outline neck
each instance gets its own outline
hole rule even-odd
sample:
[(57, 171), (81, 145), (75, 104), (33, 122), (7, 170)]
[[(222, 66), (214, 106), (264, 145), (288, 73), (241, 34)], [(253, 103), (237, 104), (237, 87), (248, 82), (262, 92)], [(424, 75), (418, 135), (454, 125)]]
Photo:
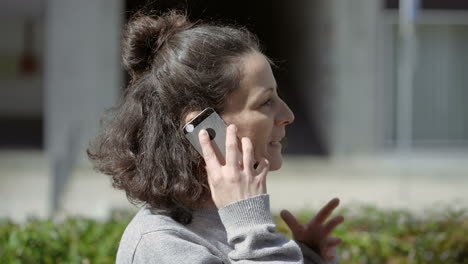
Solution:
[(207, 208), (214, 209), (218, 209), (213, 200), (211, 199), (202, 207)]
[(208, 194), (206, 198), (201, 200), (197, 207), (201, 208), (214, 209), (218, 209), (211, 196), (211, 194)]

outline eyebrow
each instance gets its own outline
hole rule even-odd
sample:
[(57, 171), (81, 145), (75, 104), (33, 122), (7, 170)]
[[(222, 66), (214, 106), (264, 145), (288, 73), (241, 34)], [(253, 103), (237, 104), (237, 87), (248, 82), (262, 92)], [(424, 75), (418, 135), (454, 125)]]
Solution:
[(271, 93), (275, 91), (275, 87), (269, 87), (263, 90), (259, 93), (258, 92), (258, 97), (262, 95), (267, 93)]
[(276, 87), (268, 87), (267, 89), (266, 87), (266, 92), (272, 92), (276, 90)]
[(254, 101), (260, 100), (260, 98), (262, 98), (264, 94), (271, 93), (275, 91), (275, 88), (277, 89), (277, 87), (267, 87), (269, 88), (263, 89), (262, 90), (262, 91), (257, 93), (257, 94), (254, 95)]

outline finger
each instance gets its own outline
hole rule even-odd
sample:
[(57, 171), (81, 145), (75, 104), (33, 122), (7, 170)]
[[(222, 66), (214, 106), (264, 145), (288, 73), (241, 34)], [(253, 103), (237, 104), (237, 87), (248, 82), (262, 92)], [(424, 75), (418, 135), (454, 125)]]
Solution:
[(269, 171), (270, 165), (269, 161), (266, 159), (262, 159), (262, 162), (260, 167), (261, 168), (257, 167), (257, 170), (260, 170), (259, 174), (254, 177), (258, 177), (258, 180), (261, 181), (263, 190), (265, 194), (267, 192), (267, 188), (266, 177)]
[(238, 140), (236, 135), (237, 131), (236, 125), (232, 124), (230, 125), (229, 125), (227, 129), (226, 140), (226, 165), (235, 166), (236, 168), (239, 164)]
[(253, 170), (253, 166), (254, 152), (252, 143), (250, 139), (246, 137), (243, 137), (241, 141), (242, 141), (242, 149), (243, 155), (242, 153), (243, 158), (243, 162), (244, 168), (249, 168), (249, 170)]
[(287, 210), (282, 210), (280, 213), (281, 218), (282, 218), (289, 227), (291, 230), (294, 236), (302, 231), (303, 227), (291, 213)]
[(339, 204), (339, 199), (337, 198), (335, 198), (328, 202), (328, 204), (323, 207), (316, 216), (311, 221), (322, 223), (330, 216), (333, 211)]
[(263, 173), (268, 173), (270, 164), (268, 160), (265, 158), (261, 158), (260, 161), (257, 166), (255, 170), (257, 173), (257, 175), (261, 175)]
[(333, 238), (328, 238), (326, 242), (326, 244), (325, 242), (327, 248), (332, 248), (336, 247), (344, 242), (343, 241), (341, 238), (335, 237), (331, 237)]
[(207, 131), (203, 129), (199, 131), (199, 139), (203, 154), (203, 157), (208, 168), (218, 168), (220, 165), (213, 147)]
[(325, 261), (331, 261), (335, 260), (334, 250), (332, 249), (330, 249), (326, 251), (325, 256)]
[(330, 234), (338, 225), (344, 222), (344, 217), (342, 216), (336, 216), (325, 224), (324, 229), (324, 236), (326, 236)]

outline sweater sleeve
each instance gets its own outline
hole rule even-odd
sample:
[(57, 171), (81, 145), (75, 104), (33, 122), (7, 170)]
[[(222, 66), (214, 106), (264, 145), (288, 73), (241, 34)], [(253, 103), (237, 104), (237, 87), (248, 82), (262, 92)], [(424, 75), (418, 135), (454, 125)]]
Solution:
[(267, 194), (262, 194), (227, 205), (219, 210), (219, 214), (227, 233), (228, 243), (234, 248), (228, 255), (230, 261), (237, 264), (246, 263), (303, 263), (303, 256), (300, 248), (296, 243), (280, 233), (276, 233), (276, 226), (270, 212), (269, 197)]

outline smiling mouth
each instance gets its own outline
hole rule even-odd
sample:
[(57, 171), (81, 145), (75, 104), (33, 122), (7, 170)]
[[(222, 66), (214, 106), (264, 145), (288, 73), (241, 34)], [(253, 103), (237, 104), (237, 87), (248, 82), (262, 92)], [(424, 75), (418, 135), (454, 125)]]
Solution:
[(275, 146), (281, 146), (282, 145), (281, 141), (284, 139), (279, 139), (281, 140), (272, 141), (269, 143), (270, 145)]

